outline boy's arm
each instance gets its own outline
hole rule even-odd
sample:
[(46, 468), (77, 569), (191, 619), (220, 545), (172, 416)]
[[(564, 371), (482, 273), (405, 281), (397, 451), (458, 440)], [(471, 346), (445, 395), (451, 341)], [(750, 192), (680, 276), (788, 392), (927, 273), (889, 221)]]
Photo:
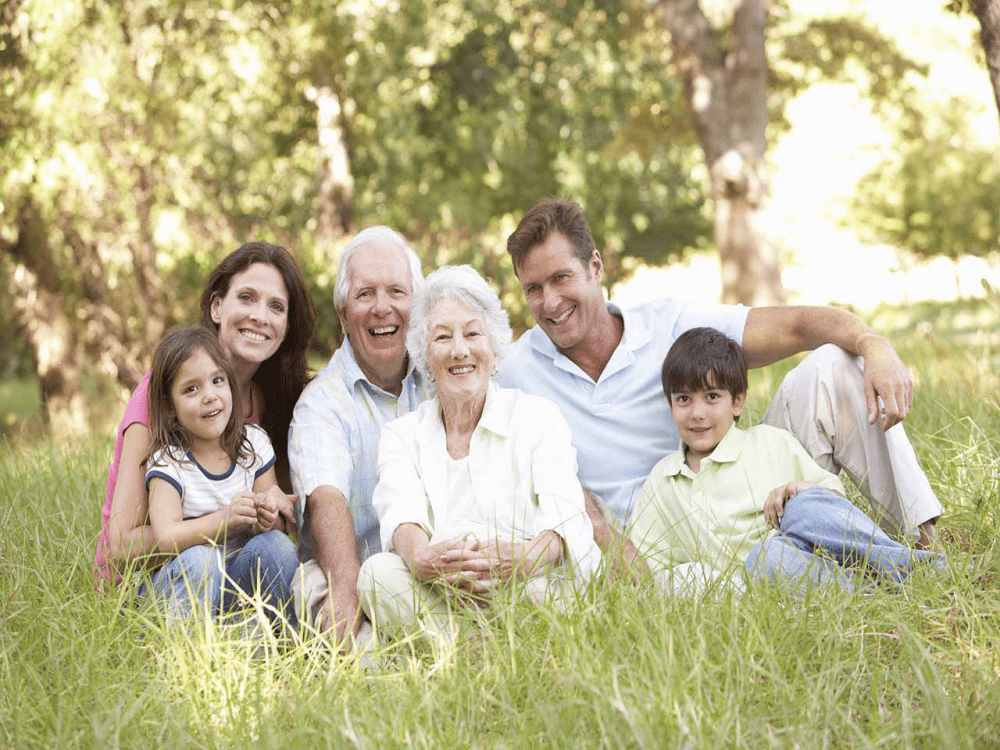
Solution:
[(819, 486), (841, 496), (845, 496), (845, 489), (839, 477), (822, 468), (792, 435), (781, 430), (777, 430), (772, 435), (783, 444), (774, 447), (790, 456), (793, 463), (792, 469), (786, 478), (792, 481), (779, 485), (770, 491), (763, 504), (763, 513), (770, 528), (778, 528), (785, 504), (799, 492), (809, 487)]
[(193, 546), (213, 541), (223, 541), (227, 532), (252, 526), (256, 521), (253, 493), (239, 492), (224, 509), (195, 518), (183, 519), (180, 494), (170, 482), (160, 477), (154, 477), (150, 479), (149, 496), (149, 510), (152, 529), (157, 551), (174, 555)]
[[(774, 529), (779, 528), (785, 505), (790, 499), (800, 492), (808, 488), (823, 486), (812, 482), (791, 482), (775, 488), (769, 493), (765, 501), (763, 510), (768, 526)], [(831, 488), (825, 488), (832, 492), (844, 498), (843, 493)]]

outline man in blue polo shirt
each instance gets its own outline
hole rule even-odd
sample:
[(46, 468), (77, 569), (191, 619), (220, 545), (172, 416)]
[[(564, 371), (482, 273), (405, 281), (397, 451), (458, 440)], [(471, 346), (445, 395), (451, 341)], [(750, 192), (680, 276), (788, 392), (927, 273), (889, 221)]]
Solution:
[[(941, 507), (919, 466), (901, 424), (912, 403), (912, 378), (889, 342), (848, 312), (826, 307), (748, 307), (690, 303), (665, 299), (626, 309), (605, 301), (601, 285), (603, 266), (579, 203), (556, 199), (541, 202), (526, 214), (508, 241), (508, 251), (537, 325), (513, 344), (501, 364), (500, 384), (547, 397), (558, 404), (571, 427), (583, 486), (601, 498), (622, 523), (627, 523), (638, 492), (656, 462), (679, 447), (679, 439), (660, 387), (660, 371), (665, 354), (680, 333), (697, 326), (715, 327), (741, 344), (751, 367), (761, 367), (802, 351), (814, 350), (783, 382), (763, 421), (790, 430), (823, 468), (835, 473), (845, 470), (871, 502), (873, 514), (888, 532), (917, 539), (920, 546), (930, 546)], [(600, 530), (597, 509), (591, 509), (598, 543), (608, 540), (606, 527)]]

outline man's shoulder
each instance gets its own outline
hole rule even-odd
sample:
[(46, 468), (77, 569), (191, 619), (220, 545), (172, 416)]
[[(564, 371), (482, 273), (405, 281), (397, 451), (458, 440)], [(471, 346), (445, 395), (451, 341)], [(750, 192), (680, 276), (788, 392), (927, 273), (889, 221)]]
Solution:
[(334, 353), (326, 366), (307, 384), (298, 400), (297, 405), (308, 404), (341, 396), (347, 397), (349, 393), (345, 371), (345, 359), (342, 346)]

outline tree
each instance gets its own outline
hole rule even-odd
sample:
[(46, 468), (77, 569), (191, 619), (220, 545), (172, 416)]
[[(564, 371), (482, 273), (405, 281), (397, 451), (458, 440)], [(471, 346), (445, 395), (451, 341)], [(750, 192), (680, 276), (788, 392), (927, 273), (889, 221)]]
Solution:
[(967, 124), (972, 118), (969, 103), (954, 97), (937, 108), (927, 106), (907, 112), (898, 122), (891, 154), (861, 179), (852, 203), (851, 222), (868, 233), (869, 239), (905, 248), (922, 257), (985, 256), (1000, 250), (1000, 214), (997, 210), (997, 198), (1000, 194), (1000, 169), (993, 149), (977, 143)]
[[(779, 257), (765, 230), (769, 188), (766, 154), (768, 128), (783, 126), (783, 105), (793, 95), (818, 78), (842, 78), (849, 72), (866, 77), (869, 94), (879, 102), (899, 101), (906, 89), (904, 75), (920, 68), (901, 54), (892, 43), (857, 19), (843, 16), (799, 21), (781, 3), (781, 20), (776, 24), (767, 19), (771, 4), (765, 0), (735, 0), (728, 4), (713, 4), (711, 19), (699, 0), (660, 0), (656, 7), (670, 38), (677, 70), (683, 81), (689, 110), (708, 169), (714, 211), (713, 232), (721, 263), (724, 301), (756, 305), (783, 301)], [(775, 51), (769, 64), (767, 49)]]
[(999, 116), (1000, 114), (1000, 0), (971, 0), (972, 10), (981, 24), (981, 41), (985, 54), (987, 68), (993, 89)]

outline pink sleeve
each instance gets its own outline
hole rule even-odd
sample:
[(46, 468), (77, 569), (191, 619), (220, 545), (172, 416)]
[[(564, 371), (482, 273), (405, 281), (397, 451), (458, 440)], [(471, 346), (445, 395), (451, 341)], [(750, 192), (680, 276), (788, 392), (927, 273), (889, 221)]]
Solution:
[(118, 478), (125, 431), (133, 424), (140, 424), (149, 428), (148, 411), (148, 394), (150, 374), (148, 370), (130, 398), (117, 431), (113, 459), (109, 467), (105, 501), (101, 519), (102, 525), (96, 552), (94, 570), (96, 585), (99, 586), (104, 581), (118, 582), (118, 575), (107, 558), (109, 553), (108, 527), (116, 484)]

